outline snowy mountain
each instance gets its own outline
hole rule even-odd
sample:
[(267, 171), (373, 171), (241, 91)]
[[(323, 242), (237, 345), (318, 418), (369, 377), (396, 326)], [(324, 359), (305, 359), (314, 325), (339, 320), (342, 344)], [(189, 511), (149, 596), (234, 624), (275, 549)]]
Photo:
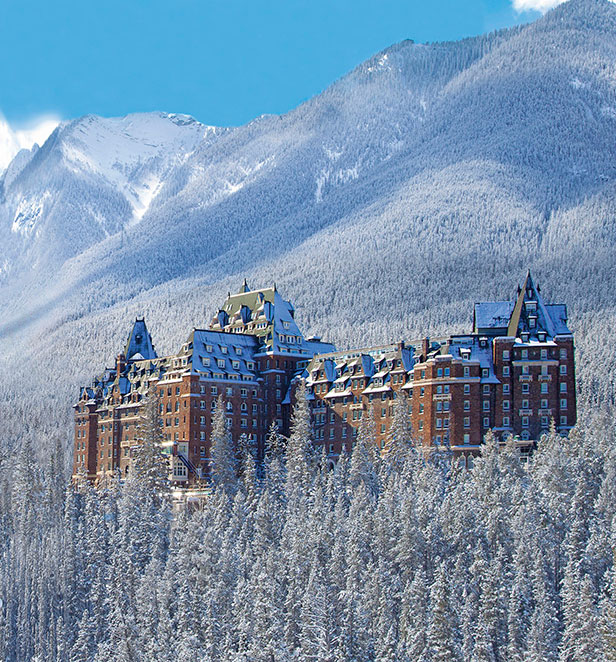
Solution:
[(203, 325), (226, 293), (245, 277), (259, 287), (274, 281), (295, 304), (305, 332), (317, 332), (342, 346), (468, 328), (467, 310), (474, 300), (507, 297), (528, 266), (545, 286), (548, 298), (569, 303), (589, 383), (597, 373), (592, 350), (612, 326), (616, 304), (613, 284), (616, 204), (616, 6), (606, 0), (570, 0), (532, 24), (454, 43), (423, 45), (405, 41), (376, 55), (316, 97), (284, 116), (263, 116), (240, 128), (214, 130), (182, 115), (148, 114), (116, 119), (86, 117), (61, 125), (40, 149), (17, 154), (0, 182), (0, 353), (16, 352), (21, 366), (36, 359), (36, 370), (61, 375), (72, 385), (89, 376), (92, 366), (114, 355), (132, 314), (147, 314), (159, 349), (174, 350), (192, 324)]

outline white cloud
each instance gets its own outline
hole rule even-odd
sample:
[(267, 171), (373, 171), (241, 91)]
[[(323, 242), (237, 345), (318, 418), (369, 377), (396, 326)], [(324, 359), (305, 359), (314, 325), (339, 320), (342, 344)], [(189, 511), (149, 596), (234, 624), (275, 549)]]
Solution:
[[(512, 0), (512, 4), (514, 9), (519, 12), (530, 11), (536, 11), (544, 13), (566, 1), (567, 0)], [(616, 2), (616, 0), (610, 0), (612, 3)]]
[(513, 0), (513, 8), (519, 12), (534, 10), (544, 13), (565, 1), (563, 0)]
[(19, 127), (11, 127), (7, 121), (0, 114), (0, 172), (5, 169), (20, 149), (31, 149), (35, 143), (41, 146), (46, 140), (60, 122), (59, 118), (52, 116), (45, 116), (37, 118), (36, 120)]

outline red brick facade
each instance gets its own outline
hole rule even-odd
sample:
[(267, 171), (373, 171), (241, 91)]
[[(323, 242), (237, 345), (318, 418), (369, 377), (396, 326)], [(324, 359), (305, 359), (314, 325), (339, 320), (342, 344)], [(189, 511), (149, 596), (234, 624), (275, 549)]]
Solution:
[(212, 416), (218, 400), (222, 395), (234, 441), (243, 436), (261, 455), (268, 428), (275, 422), (283, 436), (289, 433), (292, 383), (300, 377), (306, 381), (312, 414), (314, 442), (335, 458), (345, 446), (349, 451), (361, 420), (371, 412), (376, 428), (377, 444), (383, 449), (390, 433), (395, 398), (403, 397), (409, 416), (410, 434), (418, 446), (446, 445), (463, 457), (475, 455), (488, 429), (502, 439), (512, 435), (528, 448), (553, 423), (564, 434), (576, 423), (575, 363), (573, 337), (566, 325), (566, 306), (544, 304), (529, 274), (515, 301), (476, 304), (473, 332), (468, 335), (338, 352), (318, 339), (305, 339), (295, 324), (293, 307), (272, 288), (251, 292), (246, 285), (217, 312), (208, 330), (195, 329), (176, 356), (157, 357), (143, 320), (137, 320), (124, 350), (113, 367), (84, 389), (75, 408), (74, 476), (99, 482), (113, 475), (125, 475), (129, 471), (131, 447), (135, 445), (143, 397), (154, 390), (159, 399), (163, 443), (171, 458), (171, 475), (176, 484), (195, 484), (208, 473)]

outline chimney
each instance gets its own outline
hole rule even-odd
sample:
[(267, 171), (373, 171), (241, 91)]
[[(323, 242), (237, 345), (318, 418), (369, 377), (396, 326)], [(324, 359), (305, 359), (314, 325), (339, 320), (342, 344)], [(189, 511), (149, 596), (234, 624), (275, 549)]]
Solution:
[(117, 375), (119, 376), (124, 372), (126, 365), (126, 360), (124, 354), (120, 353), (117, 357), (116, 365)]
[(430, 341), (428, 337), (425, 337), (422, 341), (421, 346), (423, 361), (426, 361), (428, 357), (428, 354), (430, 346)]

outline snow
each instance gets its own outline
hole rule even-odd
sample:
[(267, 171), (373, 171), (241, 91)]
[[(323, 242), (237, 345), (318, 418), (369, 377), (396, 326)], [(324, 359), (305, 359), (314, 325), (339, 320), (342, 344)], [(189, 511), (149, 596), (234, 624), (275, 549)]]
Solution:
[(85, 172), (103, 179), (123, 194), (131, 205), (133, 212), (128, 226), (139, 223), (162, 188), (166, 176), (171, 168), (177, 167), (187, 160), (197, 147), (214, 128), (202, 125), (188, 116), (174, 115), (162, 113), (128, 115), (120, 118), (104, 118), (89, 116), (72, 125), (64, 138), (62, 149), (66, 164), (76, 173)]

